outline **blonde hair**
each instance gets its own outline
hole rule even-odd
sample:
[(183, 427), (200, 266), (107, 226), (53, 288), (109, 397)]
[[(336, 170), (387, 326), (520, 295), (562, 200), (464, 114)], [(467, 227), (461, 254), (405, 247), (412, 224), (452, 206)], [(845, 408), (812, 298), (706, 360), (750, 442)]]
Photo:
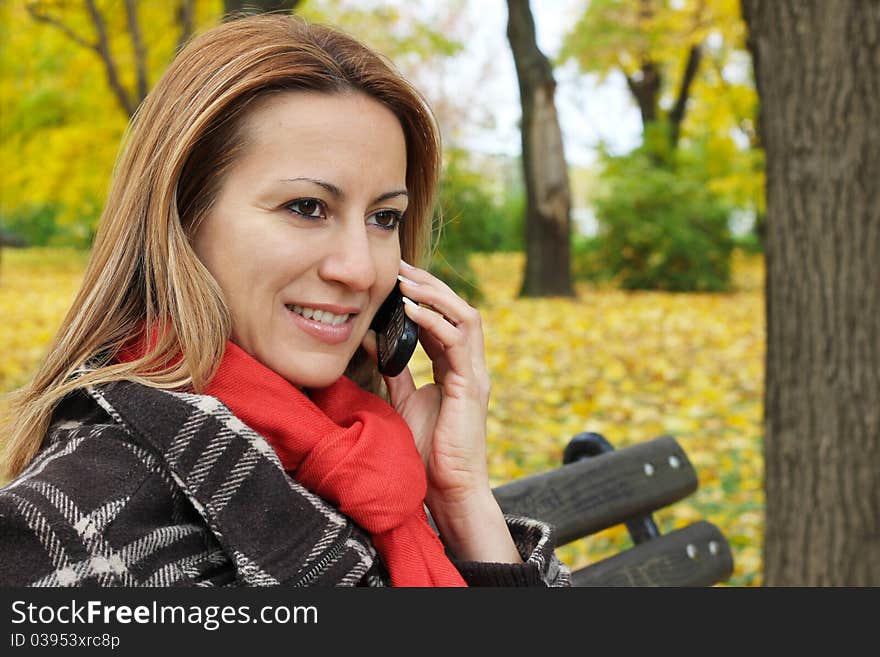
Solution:
[[(242, 123), (255, 99), (288, 89), (329, 93), (362, 92), (386, 106), (398, 117), (406, 139), (409, 204), (400, 234), (402, 258), (421, 265), (429, 256), (434, 202), (441, 162), (440, 139), (435, 121), (424, 99), (385, 59), (345, 33), (288, 16), (260, 15), (223, 23), (196, 37), (181, 51), (134, 115), (117, 162), (82, 285), (32, 382), (11, 394), (3, 466), (5, 477), (16, 477), (39, 450), (57, 404), (75, 389), (126, 379), (161, 388), (203, 390), (215, 373), (231, 330), (231, 317), (217, 283), (195, 255), (190, 243), (196, 227), (211, 207), (226, 172), (245, 146)], [(345, 372), (363, 387), (383, 396), (387, 394), (374, 364), (359, 347)], [(115, 357), (120, 348), (139, 333), (145, 322), (148, 333), (161, 324), (165, 329), (157, 343), (139, 359), (117, 364)]]

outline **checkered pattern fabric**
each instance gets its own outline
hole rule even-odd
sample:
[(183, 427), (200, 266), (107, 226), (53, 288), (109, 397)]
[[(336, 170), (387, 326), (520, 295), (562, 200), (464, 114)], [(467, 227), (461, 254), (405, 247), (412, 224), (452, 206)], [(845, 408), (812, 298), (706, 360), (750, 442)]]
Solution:
[[(59, 405), (41, 451), (22, 474), (0, 490), (0, 586), (306, 586), (385, 586), (389, 578), (366, 533), (332, 507), (285, 474), (272, 447), (213, 397), (167, 391), (125, 381), (74, 392)], [(471, 586), (525, 585), (568, 586), (569, 572), (556, 558), (551, 527), (531, 519), (508, 516), (508, 525), (525, 562), (521, 565), (453, 562)]]

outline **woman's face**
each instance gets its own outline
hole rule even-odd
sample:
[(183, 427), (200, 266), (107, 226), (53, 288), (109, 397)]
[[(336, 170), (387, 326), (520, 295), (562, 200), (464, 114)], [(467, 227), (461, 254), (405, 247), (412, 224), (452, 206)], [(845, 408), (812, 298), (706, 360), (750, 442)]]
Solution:
[(363, 338), (379, 306), (395, 285), (400, 259), (398, 221), (407, 206), (405, 138), (395, 114), (376, 101), (360, 93), (326, 94), (311, 92), (286, 92), (259, 100), (244, 122), (245, 148), (224, 179), (214, 205), (197, 230), (192, 243), (196, 253), (221, 286), (232, 315), (232, 342), (298, 387), (326, 387), (340, 377)]

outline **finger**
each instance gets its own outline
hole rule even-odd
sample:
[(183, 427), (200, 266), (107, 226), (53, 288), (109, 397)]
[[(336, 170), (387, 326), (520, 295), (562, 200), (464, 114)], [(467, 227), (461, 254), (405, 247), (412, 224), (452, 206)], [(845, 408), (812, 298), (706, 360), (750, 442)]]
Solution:
[[(474, 370), (475, 372), (486, 371), (485, 343), (480, 313), (459, 296), (441, 280), (424, 270), (413, 267), (401, 260), (400, 271), (405, 271), (413, 277), (409, 278), (404, 273), (398, 276), (402, 292), (413, 300), (427, 305), (441, 314), (450, 324), (466, 331)], [(432, 361), (436, 358), (428, 350), (428, 345), (423, 345)]]
[(443, 345), (433, 334), (426, 330), (424, 331), (419, 331), (419, 340), (426, 354), (431, 361), (435, 362), (443, 356), (445, 349)]
[(473, 318), (475, 311), (471, 306), (444, 282), (426, 271), (414, 268), (405, 269), (402, 264), (401, 272), (398, 276), (403, 293), (416, 301), (430, 306), (445, 317), (452, 324), (457, 326)]
[[(426, 305), (443, 316), (448, 323), (466, 333), (475, 369), (479, 368), (481, 363), (485, 363), (485, 349), (482, 323), (479, 312), (458, 296), (444, 284), (436, 278), (437, 286), (432, 282), (425, 284), (418, 284), (401, 276), (401, 291), (414, 301)], [(424, 345), (429, 356), (434, 361), (435, 354), (430, 353), (428, 345)]]
[[(422, 345), (432, 362), (435, 381), (442, 382), (450, 368), (445, 348), (436, 337), (426, 330), (421, 330), (418, 335)], [(470, 347), (471, 361), (474, 380), (479, 390), (488, 396), (491, 386), (489, 374), (485, 358), (481, 349)]]
[(428, 330), (419, 330), (419, 339), (425, 352), (431, 361), (434, 381), (441, 384), (450, 369), (450, 365), (446, 356), (444, 347)]
[[(398, 274), (401, 291), (412, 300), (425, 305), (439, 313), (452, 325), (466, 332), (474, 372), (486, 371), (487, 377), (485, 340), (483, 334), (483, 325), (479, 311), (460, 297), (445, 283), (429, 272), (412, 266), (401, 260), (400, 269), (413, 277), (409, 278), (404, 274)], [(433, 361), (434, 356), (429, 355)]]
[[(404, 297), (404, 308), (407, 315), (423, 329), (429, 333), (443, 349), (441, 356), (445, 357), (451, 368), (460, 375), (469, 379), (473, 377), (474, 369), (468, 347), (466, 334), (460, 329), (452, 325), (438, 313), (428, 308), (421, 307), (409, 298)], [(439, 350), (433, 344), (431, 347), (437, 356)]]
[[(480, 313), (465, 302), (464, 305), (466, 310), (462, 311), (466, 319), (455, 322), (448, 317), (449, 311), (442, 312), (443, 305), (436, 302), (432, 303), (424, 301), (430, 296), (426, 295), (419, 295), (423, 297), (412, 300), (425, 303), (429, 308), (438, 313), (451, 325), (464, 333), (475, 371), (486, 368), (485, 341)], [(422, 342), (426, 352), (432, 360), (441, 353), (435, 346), (433, 354), (429, 345)], [(409, 292), (407, 288), (401, 286), (402, 291)]]

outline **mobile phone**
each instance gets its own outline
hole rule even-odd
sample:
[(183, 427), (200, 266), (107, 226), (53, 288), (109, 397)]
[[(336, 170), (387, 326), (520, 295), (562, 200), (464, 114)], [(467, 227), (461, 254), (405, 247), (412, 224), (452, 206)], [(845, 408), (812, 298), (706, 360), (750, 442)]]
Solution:
[(396, 376), (402, 372), (415, 350), (418, 340), (418, 325), (405, 314), (403, 296), (398, 283), (380, 307), (375, 316), (370, 327), (377, 333), (378, 368), (379, 372), (388, 376)]

